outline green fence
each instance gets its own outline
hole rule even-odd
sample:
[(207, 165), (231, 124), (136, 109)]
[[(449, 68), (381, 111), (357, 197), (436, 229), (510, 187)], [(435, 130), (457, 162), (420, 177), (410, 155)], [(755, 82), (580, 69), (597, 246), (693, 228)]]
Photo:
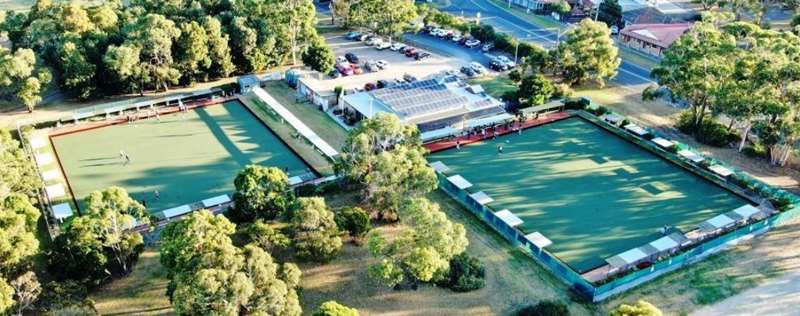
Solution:
[(582, 111), (576, 114), (625, 139), (633, 142), (653, 152), (657, 155), (681, 166), (699, 175), (751, 200), (761, 197), (768, 198), (778, 196), (786, 197), (792, 201), (794, 207), (767, 218), (705, 240), (668, 258), (662, 259), (646, 269), (627, 271), (618, 277), (607, 280), (600, 284), (590, 283), (548, 251), (539, 248), (525, 238), (525, 234), (517, 229), (508, 225), (494, 214), (494, 210), (477, 202), (470, 196), (472, 192), (458, 188), (447, 180), (448, 174), (437, 172), (440, 188), (514, 245), (521, 249), (551, 271), (559, 278), (570, 286), (572, 290), (596, 302), (607, 298), (661, 275), (698, 261), (724, 248), (725, 245), (741, 238), (762, 233), (773, 227), (778, 226), (800, 216), (800, 199), (786, 191), (773, 188), (732, 167), (725, 166), (734, 171), (740, 181), (747, 183), (748, 188), (758, 187), (757, 195), (734, 184), (717, 177), (701, 167), (692, 164), (682, 159), (678, 155), (664, 150), (649, 141), (639, 138), (588, 113)]

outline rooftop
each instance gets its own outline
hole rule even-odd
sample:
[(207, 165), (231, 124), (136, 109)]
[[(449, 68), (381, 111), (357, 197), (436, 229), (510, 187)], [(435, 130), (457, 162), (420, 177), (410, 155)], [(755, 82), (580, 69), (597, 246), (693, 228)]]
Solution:
[(628, 26), (621, 31), (621, 34), (633, 37), (663, 47), (668, 47), (691, 28), (693, 24), (691, 23), (676, 23), (674, 24), (633, 24)]

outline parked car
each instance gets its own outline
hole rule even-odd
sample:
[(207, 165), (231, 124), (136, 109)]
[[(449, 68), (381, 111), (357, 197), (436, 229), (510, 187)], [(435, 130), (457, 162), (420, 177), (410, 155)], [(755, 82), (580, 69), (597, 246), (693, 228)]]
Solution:
[(489, 68), (496, 71), (503, 71), (508, 69), (504, 67), (506, 66), (499, 61), (495, 59), (496, 60), (492, 60), (489, 65)]
[(365, 84), (364, 89), (366, 91), (370, 91), (374, 90), (378, 88), (376, 85), (376, 84), (370, 82)]
[(418, 50), (416, 48), (412, 48), (408, 50), (407, 49), (405, 53), (406, 57), (412, 57), (416, 54)]
[(431, 55), (430, 53), (419, 51), (421, 52), (417, 52), (414, 56), (415, 60), (422, 60), (430, 57)]
[(404, 81), (408, 82), (412, 82), (417, 81), (417, 78), (409, 74), (404, 74), (403, 79)]
[(462, 37), (458, 42), (458, 44), (463, 45), (465, 45), (466, 42), (472, 39), (470, 38), (472, 37), (466, 36)]
[(496, 58), (497, 61), (503, 65), (505, 69), (503, 70), (506, 70), (514, 68), (517, 66), (516, 63), (509, 58), (501, 55)]
[(375, 45), (375, 48), (378, 50), (382, 50), (392, 47), (390, 46), (392, 45), (387, 42), (382, 42), (380, 43)]
[(452, 41), (456, 43), (458, 43), (463, 37), (460, 35), (455, 35), (451, 38), (451, 42)]
[(377, 66), (381, 69), (384, 69), (389, 68), (389, 63), (385, 60), (379, 60), (376, 62)]
[(369, 46), (377, 45), (384, 42), (383, 41), (380, 37), (378, 37), (376, 36), (369, 39), (364, 43)]
[(442, 36), (439, 34), (443, 34), (444, 30), (443, 30), (439, 28), (434, 28), (430, 33), (430, 35), (438, 37)]
[(351, 40), (358, 40), (361, 36), (362, 34), (359, 32), (350, 32), (345, 35), (345, 37), (346, 39)]
[(358, 75), (362, 74), (364, 73), (360, 66), (357, 64), (352, 64), (351, 67), (352, 65), (353, 74)]
[(356, 64), (360, 61), (359, 60), (358, 56), (353, 53), (346, 53), (345, 57), (348, 62)]
[(494, 44), (492, 43), (487, 43), (482, 46), (482, 51), (487, 52), (494, 48)]
[(358, 38), (358, 40), (363, 42), (364, 41), (368, 40), (371, 36), (370, 34), (361, 34)]
[(338, 63), (342, 63), (347, 62), (347, 60), (344, 55), (343, 57), (342, 55), (341, 57), (341, 55), (336, 57), (336, 61), (337, 65)]
[(368, 61), (364, 63), (364, 69), (370, 72), (375, 72), (380, 70), (380, 69), (376, 63), (375, 61)]
[(378, 80), (377, 83), (377, 88), (379, 89), (387, 87), (391, 85), (391, 83), (389, 81), (385, 80)]
[(486, 68), (484, 66), (477, 62), (473, 62), (469, 64), (470, 68), (474, 70), (476, 74), (482, 74), (487, 72)]
[(475, 72), (472, 68), (465, 66), (460, 68), (460, 71), (466, 75), (467, 77), (471, 77), (475, 76)]
[(349, 76), (354, 74), (352, 67), (349, 64), (345, 63), (340, 63), (335, 66), (336, 70), (342, 74), (344, 76)]
[(402, 49), (398, 51), (402, 53), (405, 54), (410, 50), (415, 48), (411, 46), (406, 46)]
[(335, 78), (339, 78), (343, 75), (336, 69), (332, 69), (328, 74), (330, 77)]
[(477, 46), (480, 45), (481, 42), (479, 40), (475, 39), (471, 39), (471, 40), (466, 41), (464, 45), (467, 47), (472, 48)]
[(422, 32), (430, 34), (432, 31), (436, 29), (435, 26), (431, 25), (427, 25), (422, 28)]
[(389, 48), (390, 50), (395, 51), (399, 51), (406, 47), (403, 43), (397, 42), (396, 42), (392, 44), (391, 45)]

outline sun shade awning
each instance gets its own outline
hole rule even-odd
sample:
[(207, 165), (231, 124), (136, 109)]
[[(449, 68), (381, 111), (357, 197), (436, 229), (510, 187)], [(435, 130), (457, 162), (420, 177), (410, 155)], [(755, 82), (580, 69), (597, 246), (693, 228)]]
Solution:
[(186, 214), (192, 211), (190, 206), (188, 205), (184, 205), (165, 210), (161, 213), (163, 214), (165, 218), (170, 218)]
[[(450, 182), (454, 185), (459, 189), (463, 190), (473, 186), (472, 184), (460, 175), (455, 175), (447, 178), (449, 182)], [(483, 192), (478, 192), (481, 193)]]
[(722, 214), (701, 223), (701, 228), (709, 230), (713, 230), (723, 228), (728, 226), (734, 224), (735, 221), (729, 217), (723, 214)]
[(647, 254), (639, 248), (634, 248), (614, 256), (607, 259), (606, 258), (606, 262), (613, 267), (617, 268), (626, 266), (637, 262), (647, 257)]
[(733, 171), (721, 165), (714, 165), (708, 168), (710, 170), (716, 174), (723, 177), (727, 177), (733, 174)]
[(494, 199), (490, 197), (485, 193), (482, 191), (476, 193), (470, 194), (470, 198), (471, 197), (478, 203), (482, 205), (484, 205), (490, 203), (494, 201)]
[(202, 203), (204, 207), (211, 207), (219, 205), (230, 202), (231, 201), (230, 197), (226, 194), (206, 199), (203, 200)]
[(757, 208), (751, 205), (747, 204), (747, 205), (742, 206), (732, 211), (737, 214), (738, 214), (744, 218), (748, 219), (761, 211)]
[(552, 241), (547, 238), (539, 232), (535, 232), (524, 236), (526, 237), (525, 238), (537, 247), (541, 249), (549, 246), (552, 245)]
[(660, 137), (655, 137), (657, 138), (652, 139), (652, 142), (663, 148), (669, 148), (673, 146), (675, 144), (671, 141)]
[(436, 171), (441, 173), (449, 171), (449, 167), (446, 166), (443, 162), (439, 161), (436, 161), (429, 163), (430, 164), (428, 165)]
[(515, 227), (521, 225), (523, 222), (520, 218), (507, 209), (505, 209), (495, 213), (495, 215), (508, 225), (511, 227)]
[(703, 157), (693, 152), (694, 151), (684, 149), (678, 152), (679, 155), (693, 162), (698, 163), (703, 161), (704, 159)]
[(624, 128), (629, 131), (639, 136), (642, 136), (647, 134), (648, 132), (643, 128), (642, 127), (632, 123), (627, 125)]
[(63, 203), (55, 205), (52, 208), (53, 212), (53, 216), (58, 220), (61, 220), (69, 217), (73, 215), (73, 212), (71, 207), (69, 203)]

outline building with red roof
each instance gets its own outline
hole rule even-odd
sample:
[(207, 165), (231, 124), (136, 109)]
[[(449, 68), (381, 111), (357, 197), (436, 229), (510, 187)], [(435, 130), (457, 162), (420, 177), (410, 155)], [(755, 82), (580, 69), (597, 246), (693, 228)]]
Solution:
[(674, 24), (633, 24), (626, 27), (620, 32), (619, 39), (620, 43), (632, 48), (655, 56), (659, 56), (677, 40), (682, 35), (692, 28), (693, 23), (676, 23)]

